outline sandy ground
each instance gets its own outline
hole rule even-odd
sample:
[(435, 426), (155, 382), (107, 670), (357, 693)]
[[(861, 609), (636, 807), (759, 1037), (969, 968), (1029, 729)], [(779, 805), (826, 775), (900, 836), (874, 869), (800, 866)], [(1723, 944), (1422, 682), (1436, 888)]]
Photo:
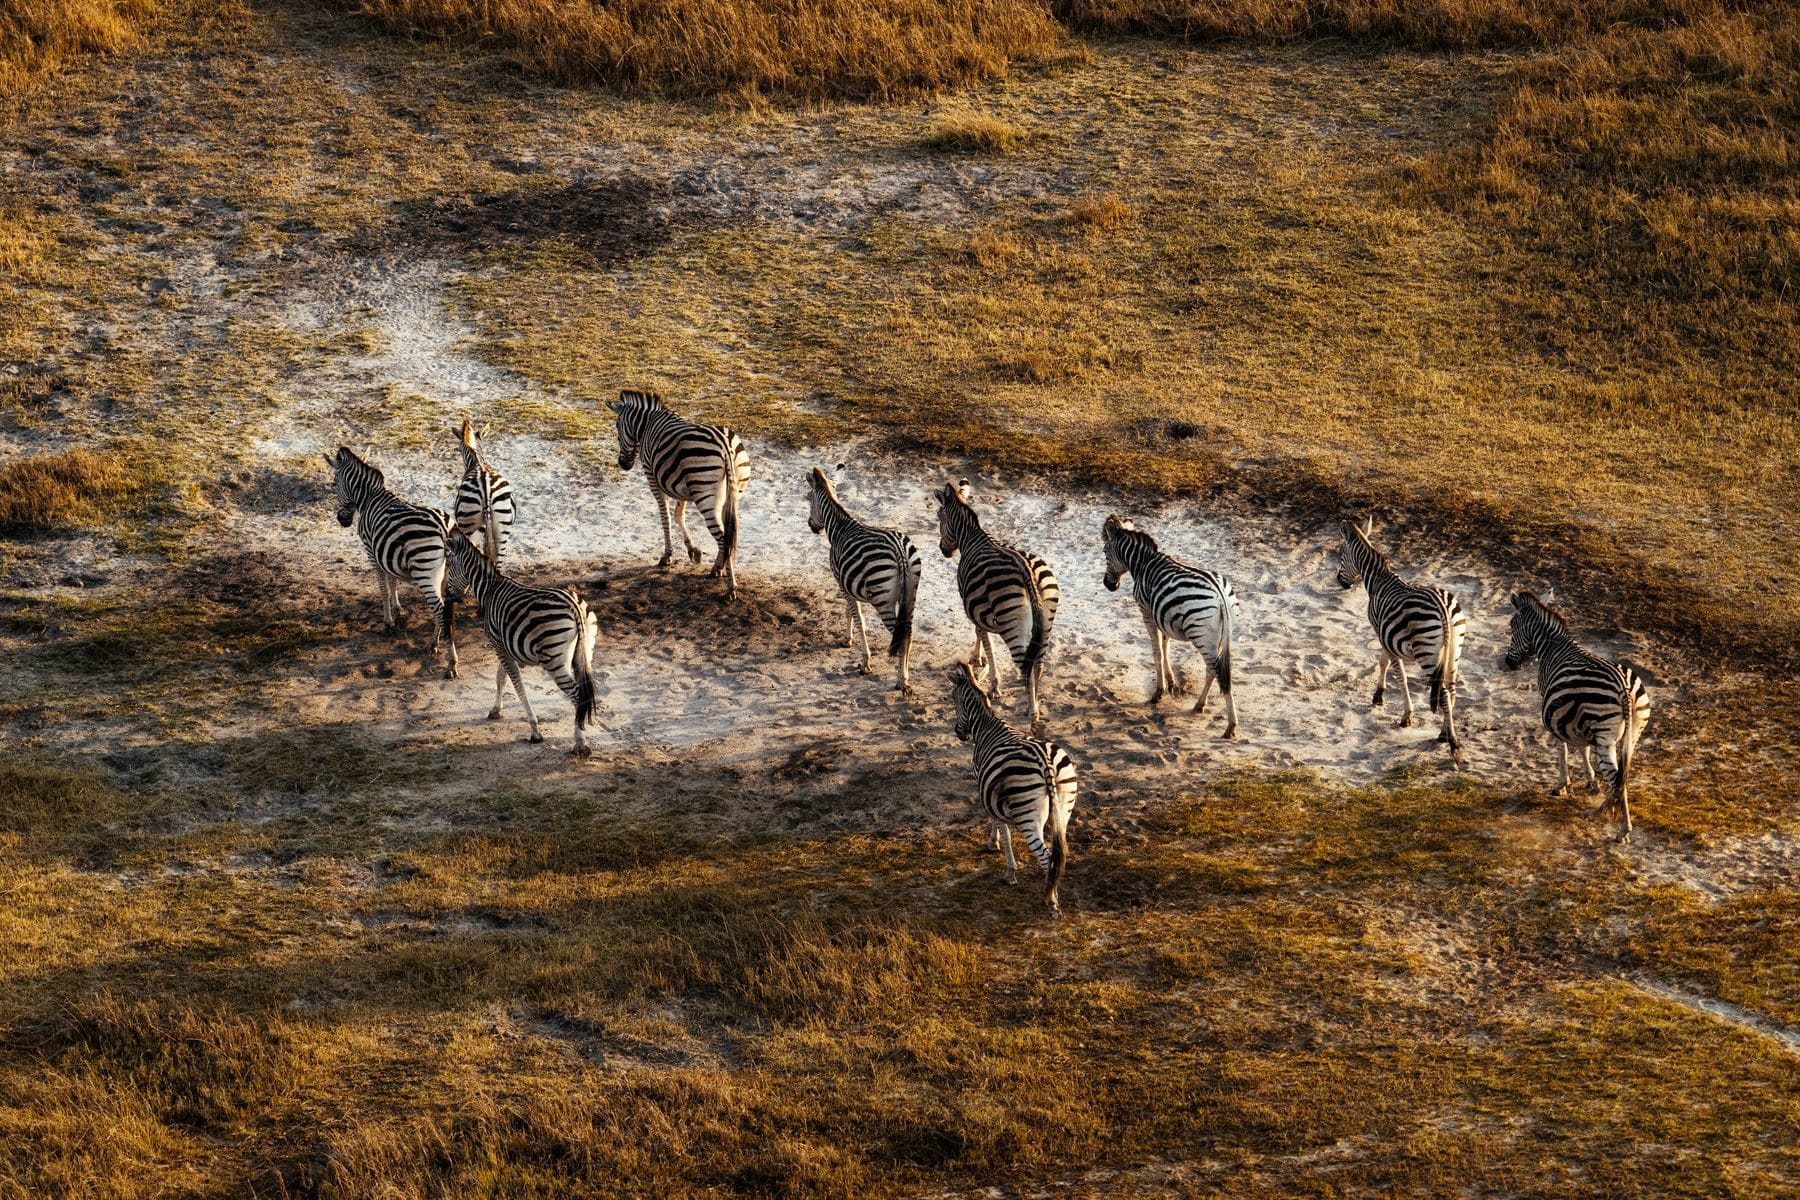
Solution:
[[(609, 415), (596, 408), (591, 442), (552, 441), (531, 430), (494, 427), (485, 443), (489, 460), (513, 479), (521, 511), (506, 567), (532, 582), (577, 584), (600, 614), (604, 723), (592, 772), (623, 756), (670, 754), (752, 765), (806, 752), (852, 772), (857, 762), (940, 761), (950, 749), (945, 671), (973, 645), (955, 590), (954, 564), (937, 553), (932, 488), (967, 477), (990, 530), (1045, 557), (1064, 588), (1047, 663), (1048, 730), (1076, 753), (1091, 790), (1120, 792), (1142, 771), (1208, 773), (1239, 768), (1310, 769), (1351, 782), (1409, 766), (1548, 779), (1554, 755), (1537, 721), (1534, 674), (1502, 672), (1507, 596), (1517, 585), (1477, 558), (1439, 546), (1389, 545), (1394, 563), (1411, 578), (1452, 588), (1472, 618), (1459, 684), (1459, 726), (1467, 746), (1456, 764), (1439, 744), (1417, 679), (1418, 724), (1401, 730), (1397, 693), (1380, 712), (1367, 704), (1376, 652), (1361, 592), (1335, 584), (1335, 533), (1184, 501), (1149, 509), (1104, 492), (1064, 492), (987, 472), (975, 461), (897, 460), (852, 443), (797, 450), (766, 446), (747, 428), (754, 478), (744, 500), (739, 600), (729, 601), (701, 567), (661, 572), (658, 516), (640, 472), (620, 473)], [(448, 319), (429, 265), (341, 279), (335, 294), (298, 301), (290, 311), (299, 329), (371, 320), (381, 333), (378, 352), (344, 361), (340, 377), (270, 425), (259, 452), (317, 478), (317, 500), (238, 517), (241, 544), (293, 563), (303, 575), (365, 593), (371, 626), (378, 622), (377, 589), (353, 535), (335, 525), (321, 453), (360, 434), (342, 418), (341, 396), (393, 385), (436, 407), (445, 434), (438, 450), (376, 452), (394, 490), (419, 502), (448, 508), (458, 469), (451, 428), (467, 412), (480, 421), (485, 397), (531, 394), (531, 382), (495, 369), (462, 349), (471, 332)], [(1202, 717), (1189, 716), (1190, 700), (1145, 704), (1154, 681), (1147, 640), (1129, 591), (1105, 592), (1099, 526), (1114, 511), (1131, 515), (1177, 557), (1227, 572), (1241, 596), (1235, 654), (1241, 739), (1228, 743), (1216, 697)], [(878, 638), (876, 676), (860, 676), (822, 541), (806, 527), (805, 470), (848, 463), (841, 497), (862, 518), (908, 531), (926, 558), (914, 649), (915, 697), (900, 699)], [(520, 743), (526, 727), (514, 701), (499, 724), (483, 720), (492, 698), (492, 660), (475, 629), (464, 625), (462, 679), (369, 680), (321, 672), (290, 699), (381, 730), (494, 745), (499, 771), (552, 752)], [(541, 674), (530, 681), (534, 704), (564, 746), (570, 708)], [(1593, 639), (1596, 648), (1656, 667), (1653, 646)], [(681, 411), (704, 420), (705, 399), (667, 397)], [(1016, 676), (1005, 680), (1014, 717), (1023, 712)], [(1191, 650), (1185, 656), (1190, 684), (1203, 677)], [(693, 518), (693, 534), (710, 556), (712, 542)]]

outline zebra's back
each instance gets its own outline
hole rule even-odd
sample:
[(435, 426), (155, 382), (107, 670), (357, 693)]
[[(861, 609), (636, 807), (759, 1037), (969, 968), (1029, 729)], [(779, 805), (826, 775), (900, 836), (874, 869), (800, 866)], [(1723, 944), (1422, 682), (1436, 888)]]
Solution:
[(1228, 579), (1216, 572), (1191, 566), (1161, 554), (1153, 566), (1134, 572), (1134, 590), (1140, 607), (1151, 614), (1164, 633), (1192, 642), (1208, 638), (1216, 639), (1224, 607), (1236, 600)]
[(413, 578), (420, 570), (430, 570), (445, 557), (445, 541), (451, 530), (451, 519), (439, 510), (414, 505), (385, 492), (361, 506), (358, 524), (359, 536), (373, 564), (390, 575)]
[(641, 447), (647, 476), (664, 495), (698, 504), (706, 504), (729, 479), (740, 492), (749, 480), (749, 454), (741, 439), (729, 428), (690, 422), (671, 415), (646, 432)]
[(1651, 707), (1643, 680), (1629, 668), (1594, 655), (1569, 642), (1561, 651), (1541, 656), (1539, 677), (1544, 725), (1554, 735), (1568, 744), (1609, 745), (1630, 737), (1633, 741), (1648, 721)]

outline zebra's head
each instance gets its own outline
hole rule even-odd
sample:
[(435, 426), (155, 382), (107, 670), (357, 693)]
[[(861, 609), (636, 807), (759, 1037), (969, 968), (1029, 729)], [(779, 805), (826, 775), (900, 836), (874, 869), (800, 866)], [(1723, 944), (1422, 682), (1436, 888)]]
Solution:
[(1115, 514), (1109, 516), (1103, 524), (1103, 538), (1107, 563), (1102, 582), (1108, 591), (1116, 591), (1123, 576), (1130, 573), (1132, 561), (1143, 551), (1155, 552), (1156, 546), (1154, 540), (1149, 534), (1137, 530), (1129, 519), (1122, 520)]
[(370, 490), (383, 486), (383, 474), (346, 446), (339, 446), (334, 455), (325, 455), (325, 460), (333, 472), (333, 483), (338, 503), (336, 516), (341, 526), (348, 528), (353, 524), (356, 510)]
[(636, 461), (646, 416), (650, 411), (663, 407), (657, 393), (627, 389), (621, 391), (618, 402), (608, 402), (608, 408), (616, 414), (616, 424), (620, 450), (618, 464), (621, 469), (630, 470)]
[[(833, 481), (820, 468), (814, 468), (807, 475), (809, 491), (809, 509), (808, 524), (812, 532), (820, 535), (825, 529), (828, 512), (837, 502)], [(842, 463), (838, 469), (842, 470)]]
[(485, 556), (461, 531), (452, 529), (446, 538), (446, 577), (445, 596), (451, 602), (460, 601), (468, 591), (471, 577), (477, 569), (476, 563), (486, 566)]
[(1361, 581), (1368, 563), (1381, 561), (1381, 555), (1374, 548), (1370, 539), (1372, 534), (1372, 517), (1365, 519), (1364, 526), (1360, 528), (1350, 521), (1341, 521), (1341, 537), (1336, 578), (1342, 588), (1349, 589)]
[[(945, 558), (953, 557), (959, 549), (959, 536), (972, 524), (979, 526), (979, 522), (961, 490), (955, 484), (947, 484), (937, 493), (941, 552)], [(967, 488), (967, 481), (963, 481), (963, 488)]]
[(1567, 632), (1564, 620), (1546, 601), (1530, 591), (1514, 594), (1511, 601), (1514, 612), (1510, 622), (1510, 644), (1502, 659), (1506, 669), (1515, 670), (1529, 662), (1539, 654), (1546, 640), (1553, 635)]
[(474, 470), (481, 463), (480, 443), (492, 427), (485, 425), (477, 432), (469, 418), (465, 417), (462, 422), (459, 439), (463, 455), (465, 475)]
[(959, 662), (951, 671), (951, 678), (955, 710), (954, 733), (960, 741), (967, 742), (971, 740), (977, 718), (985, 714), (991, 714), (991, 708), (987, 698), (976, 683), (972, 670), (967, 663)]

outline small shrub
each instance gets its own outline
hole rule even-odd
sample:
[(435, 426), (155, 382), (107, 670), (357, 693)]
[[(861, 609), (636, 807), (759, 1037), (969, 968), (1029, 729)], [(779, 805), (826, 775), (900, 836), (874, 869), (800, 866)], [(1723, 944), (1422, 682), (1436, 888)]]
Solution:
[(1023, 127), (983, 111), (967, 108), (942, 110), (932, 121), (925, 138), (925, 145), (933, 150), (952, 153), (1007, 154), (1024, 146), (1030, 139), (1030, 133)]
[(1117, 194), (1109, 193), (1087, 193), (1078, 198), (1070, 210), (1068, 220), (1071, 225), (1082, 231), (1097, 232), (1118, 228), (1129, 222), (1134, 214), (1131, 209)]
[(0, 532), (38, 534), (64, 532), (102, 522), (137, 488), (138, 480), (117, 455), (78, 449), (62, 453), (17, 458), (0, 466)]

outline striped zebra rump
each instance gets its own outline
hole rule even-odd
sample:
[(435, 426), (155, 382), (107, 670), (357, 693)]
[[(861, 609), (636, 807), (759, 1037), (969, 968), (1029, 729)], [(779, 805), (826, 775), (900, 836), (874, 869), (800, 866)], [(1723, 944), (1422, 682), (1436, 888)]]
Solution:
[(454, 639), (454, 608), (446, 594), (447, 541), (452, 529), (452, 518), (438, 510), (409, 503), (387, 489), (382, 472), (346, 447), (324, 459), (332, 467), (339, 525), (355, 527), (368, 559), (381, 579), (385, 625), (391, 629), (399, 618), (398, 580), (411, 580), (432, 614), (434, 634), (433, 653), (440, 642), (448, 645), (447, 678), (457, 677), (457, 654)]
[(1454, 596), (1439, 588), (1412, 586), (1397, 575), (1371, 541), (1372, 520), (1361, 527), (1342, 521), (1337, 579), (1346, 590), (1361, 581), (1368, 594), (1367, 616), (1382, 649), (1372, 704), (1379, 707), (1384, 701), (1386, 677), (1390, 665), (1399, 672), (1404, 712), (1399, 724), (1404, 727), (1413, 724), (1413, 706), (1405, 670), (1408, 661), (1426, 671), (1431, 711), (1442, 714), (1439, 741), (1447, 744), (1453, 754), (1461, 748), (1454, 722), (1456, 668), (1466, 630), (1466, 617)]
[(466, 417), (458, 437), (463, 463), (463, 473), (457, 488), (454, 509), (454, 520), (456, 529), (473, 540), (480, 533), (483, 552), (490, 562), (497, 564), (501, 553), (509, 542), (515, 517), (515, 503), (511, 484), (504, 476), (485, 461), (480, 452), (480, 441), (489, 432), (485, 426), (478, 435)]
[(464, 535), (455, 534), (450, 543), (452, 594), (472, 593), (481, 608), (483, 627), (500, 660), (496, 683), (496, 700), (489, 719), (498, 719), (505, 683), (509, 678), (525, 707), (534, 742), (543, 740), (517, 669), (528, 664), (544, 669), (575, 707), (576, 753), (587, 754), (584, 733), (593, 716), (598, 697), (593, 671), (593, 653), (597, 635), (597, 619), (573, 588), (540, 588), (521, 584), (500, 573)]
[(967, 664), (958, 664), (951, 676), (956, 715), (954, 728), (957, 738), (971, 744), (983, 809), (994, 823), (995, 838), (1007, 858), (1009, 883), (1016, 879), (1016, 864), (1011, 843), (1011, 832), (1020, 833), (1045, 874), (1044, 904), (1053, 912), (1059, 911), (1058, 889), (1068, 860), (1067, 828), (1078, 790), (1076, 772), (1070, 755), (1056, 743), (1023, 734), (996, 716)]
[[(732, 429), (686, 421), (664, 405), (655, 393), (626, 390), (609, 407), (617, 416), (620, 468), (629, 471), (641, 454), (645, 473), (660, 506), (675, 500), (675, 517), (692, 563), (701, 558), (681, 522), (685, 505), (694, 505), (720, 549), (711, 574), (726, 574), (729, 588), (735, 592), (735, 556), (739, 539), (741, 494), (750, 479), (748, 448)], [(665, 510), (665, 566), (672, 557)]]
[(1610, 792), (1602, 811), (1612, 810), (1619, 817), (1622, 839), (1630, 834), (1629, 773), (1634, 750), (1648, 722), (1651, 707), (1645, 684), (1635, 671), (1585, 650), (1569, 635), (1565, 618), (1545, 601), (1529, 591), (1513, 596), (1509, 646), (1502, 664), (1511, 671), (1536, 658), (1543, 723), (1561, 745), (1562, 779), (1558, 793), (1569, 788), (1568, 748), (1579, 748)]
[(1218, 573), (1186, 564), (1160, 551), (1152, 535), (1111, 514), (1102, 528), (1106, 567), (1102, 582), (1109, 591), (1116, 591), (1124, 574), (1132, 577), (1134, 598), (1151, 634), (1158, 684), (1150, 702), (1154, 705), (1166, 689), (1179, 693), (1184, 689), (1169, 657), (1168, 638), (1178, 638), (1193, 645), (1199, 652), (1208, 672), (1193, 713), (1203, 712), (1213, 682), (1217, 680), (1227, 705), (1227, 739), (1237, 736), (1237, 724), (1232, 686), (1232, 641), (1236, 598), (1230, 582)]

